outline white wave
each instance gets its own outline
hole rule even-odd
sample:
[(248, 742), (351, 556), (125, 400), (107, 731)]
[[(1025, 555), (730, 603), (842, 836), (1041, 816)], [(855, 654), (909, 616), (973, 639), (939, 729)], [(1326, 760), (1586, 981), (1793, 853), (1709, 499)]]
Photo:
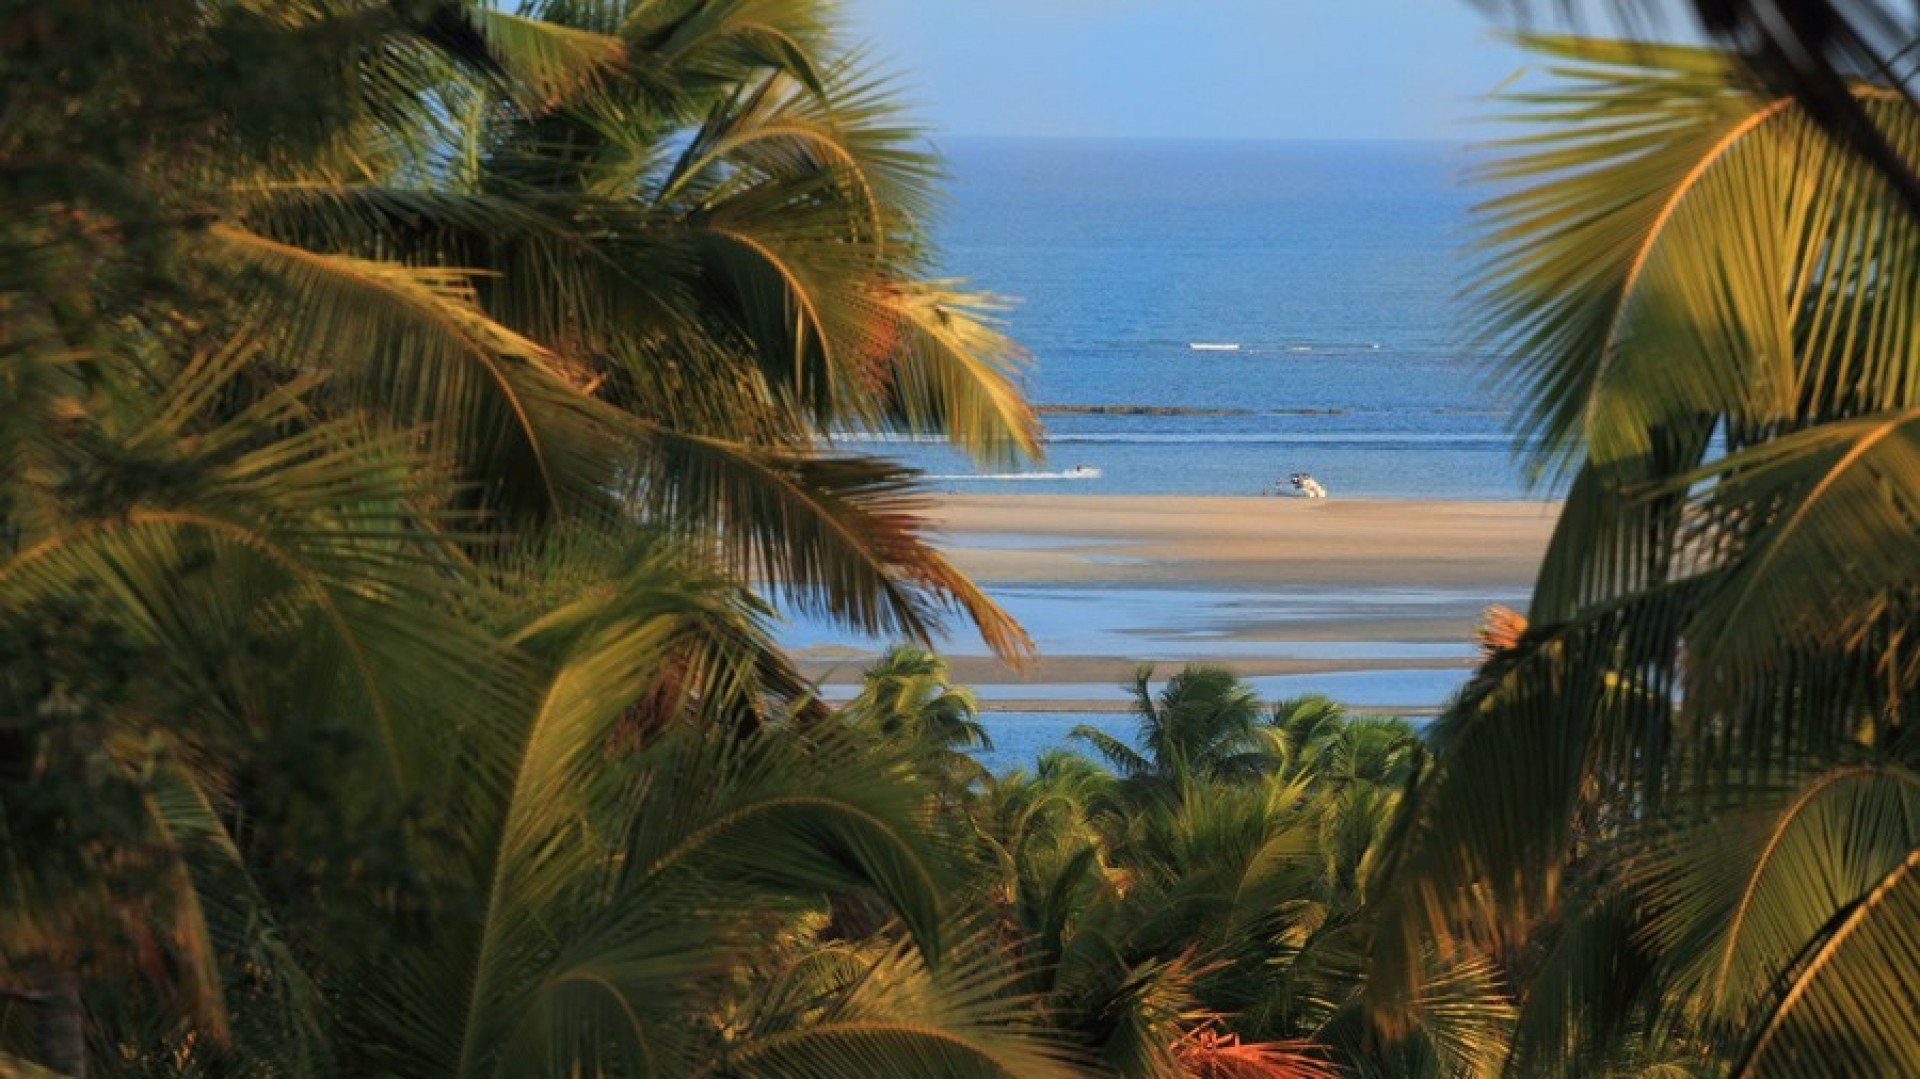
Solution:
[[(1461, 434), (1426, 432), (1202, 432), (1169, 433), (1117, 432), (1048, 432), (1043, 440), (1050, 444), (1246, 444), (1258, 445), (1397, 444), (1480, 446), (1513, 446), (1514, 438), (1504, 434)], [(945, 444), (946, 438), (902, 434), (866, 433), (834, 435), (832, 441), (884, 444)], [(1040, 479), (1092, 478), (1064, 473), (1040, 472), (985, 475), (974, 474), (930, 477), (936, 479), (1005, 479), (1031, 476)]]
[(1048, 435), (1046, 441), (1050, 443), (1145, 444), (1243, 444), (1266, 445), (1371, 444), (1470, 445), (1508, 446), (1514, 444), (1511, 436), (1500, 434), (1475, 435), (1422, 432), (1351, 432), (1295, 433), (1239, 432), (1190, 433), (1094, 432), (1061, 433), (1055, 432)]
[(941, 435), (883, 432), (868, 432), (852, 431), (831, 433), (828, 437), (828, 441), (838, 443), (938, 444), (943, 444), (951, 441), (948, 437)]
[(1226, 352), (1239, 351), (1241, 347), (1238, 343), (1224, 343), (1190, 342), (1188, 346), (1191, 351), (1221, 351)]
[(1061, 471), (1003, 473), (991, 474), (963, 474), (929, 475), (923, 478), (928, 480), (954, 482), (977, 481), (1066, 481), (1099, 479), (1103, 474), (1102, 469), (1083, 467)]

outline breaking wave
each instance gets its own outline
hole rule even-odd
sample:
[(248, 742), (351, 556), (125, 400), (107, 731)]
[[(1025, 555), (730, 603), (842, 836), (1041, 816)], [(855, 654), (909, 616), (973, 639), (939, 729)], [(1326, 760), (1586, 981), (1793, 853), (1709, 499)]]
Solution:
[(949, 474), (924, 476), (926, 480), (955, 482), (974, 481), (1060, 481), (1089, 480), (1101, 478), (1103, 471), (1097, 468), (1076, 468), (1059, 471), (1024, 472), (981, 474)]

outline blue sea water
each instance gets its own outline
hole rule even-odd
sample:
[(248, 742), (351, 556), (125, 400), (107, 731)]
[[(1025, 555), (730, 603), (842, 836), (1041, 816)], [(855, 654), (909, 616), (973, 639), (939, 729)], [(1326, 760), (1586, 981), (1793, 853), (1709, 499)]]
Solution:
[[(949, 201), (938, 225), (943, 271), (1017, 300), (1008, 327), (1035, 360), (1024, 381), (1031, 399), (1043, 406), (1136, 406), (1231, 410), (1231, 414), (1133, 415), (1049, 414), (1048, 459), (1021, 471), (1055, 475), (1076, 466), (1100, 470), (1099, 478), (986, 479), (944, 447), (893, 443), (886, 450), (926, 469), (939, 490), (1253, 494), (1292, 471), (1311, 471), (1336, 495), (1514, 499), (1523, 495), (1504, 409), (1488, 388), (1484, 366), (1461, 348), (1457, 297), (1466, 260), (1468, 208), (1482, 194), (1463, 181), (1469, 153), (1457, 144), (1041, 139), (947, 139), (938, 146), (947, 159)], [(1237, 343), (1236, 351), (1195, 351), (1192, 343)]]
[[(1464, 347), (1459, 295), (1468, 264), (1470, 206), (1485, 194), (1464, 181), (1470, 154), (1454, 144), (948, 139), (940, 145), (949, 166), (948, 203), (937, 227), (942, 273), (1015, 299), (1007, 327), (1034, 358), (1024, 388), (1046, 412), (1047, 457), (1012, 476), (985, 476), (942, 445), (892, 440), (861, 444), (922, 466), (935, 489), (976, 492), (1259, 494), (1293, 471), (1313, 472), (1336, 497), (1518, 498), (1547, 494), (1522, 483), (1505, 404), (1490, 387), (1486, 364)], [(1325, 692), (1358, 707), (1427, 710), (1439, 706), (1468, 676), (1469, 641), (1301, 639), (1297, 625), (1340, 617), (1418, 618), (1436, 605), (1471, 611), (1487, 601), (1524, 605), (1524, 595), (1348, 589), (1311, 581), (1251, 590), (1164, 584), (989, 583), (990, 591), (1032, 631), (1044, 655), (1109, 655), (1176, 665), (1199, 657), (1328, 660), (1329, 670), (1251, 678), (1264, 697)], [(996, 769), (1026, 765), (1083, 721), (1126, 737), (1134, 721), (1123, 713), (994, 712), (987, 717), (997, 748), (985, 758)], [(1117, 685), (1009, 682), (974, 687), (996, 709), (1051, 699), (1125, 707)], [(782, 625), (781, 641), (794, 648), (878, 648), (820, 620), (795, 616)], [(990, 534), (949, 537), (969, 547), (1098, 546), (1088, 538)], [(939, 644), (954, 655), (980, 654), (980, 644), (962, 630)], [(1185, 410), (1174, 414), (1095, 413), (1101, 407)], [(1231, 631), (1251, 625), (1273, 631), (1274, 639), (1236, 638)], [(1066, 474), (1077, 466), (1099, 472), (1095, 479)], [(1336, 669), (1362, 659), (1377, 669)], [(1193, 343), (1239, 346), (1197, 351)], [(830, 699), (852, 689), (829, 684)]]

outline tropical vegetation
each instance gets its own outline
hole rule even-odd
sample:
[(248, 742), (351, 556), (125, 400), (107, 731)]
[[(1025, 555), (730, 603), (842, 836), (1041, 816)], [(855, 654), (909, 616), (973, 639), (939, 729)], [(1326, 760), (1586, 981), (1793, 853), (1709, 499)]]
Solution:
[[(920, 779), (907, 755), (838, 730), (767, 638), (768, 597), (869, 632), (921, 636), (956, 611), (1009, 654), (1025, 648), (1020, 630), (925, 541), (909, 472), (834, 448), (829, 436), (879, 430), (945, 437), (987, 461), (1030, 453), (1036, 425), (1013, 380), (1020, 360), (980, 297), (927, 277), (923, 229), (934, 168), (861, 61), (835, 46), (825, 5), (806, 0), (489, 4), (450, 0), (86, 0), (0, 14), (9, 90), (0, 111), (0, 306), (0, 700), (0, 820), (7, 863), (0, 891), (0, 1041), (7, 1071), (294, 1074), (782, 1073), (826, 1054), (912, 1058), (893, 1073), (1058, 1072), (1060, 1058), (957, 953)], [(834, 964), (800, 943), (842, 893), (888, 916)]]
[[(1046, 752), (1032, 767), (978, 780), (978, 765), (962, 764), (942, 816), (964, 866), (963, 903), (1017, 994), (1092, 1074), (1313, 1077), (1340, 1075), (1444, 1076), (1486, 1073), (1501, 1061), (1513, 1012), (1497, 965), (1485, 955), (1431, 958), (1414, 1029), (1389, 1041), (1375, 1036), (1364, 999), (1368, 881), (1379, 862), (1406, 783), (1424, 754), (1416, 730), (1400, 718), (1355, 716), (1319, 696), (1262, 704), (1247, 685), (1219, 667), (1193, 665), (1157, 685), (1147, 667), (1133, 681), (1136, 732), (1128, 739), (1083, 726), (1072, 737), (1095, 757), (1063, 749)], [(970, 732), (949, 713), (959, 693), (922, 694), (926, 707), (893, 712), (909, 730), (948, 732), (949, 745), (973, 744)], [(887, 696), (905, 662), (898, 651), (869, 670), (861, 702)]]
[[(1522, 405), (1522, 443), (1540, 474), (1571, 486), (1529, 613), (1492, 620), (1484, 664), (1428, 732), (1312, 698), (1268, 704), (1217, 667), (1135, 678), (1133, 738), (1089, 726), (1027, 769), (990, 774), (977, 702), (923, 645), (955, 618), (1016, 662), (1029, 646), (1021, 629), (929, 543), (912, 470), (845, 448), (874, 433), (943, 438), (989, 463), (1036, 453), (1038, 432), (992, 298), (932, 277), (926, 234), (937, 170), (874, 72), (839, 44), (825, 0), (72, 0), (0, 11), (0, 852), (0, 1075), (1776, 1075), (1920, 1073), (1920, 651), (1910, 629), (1920, 597), (1920, 228), (1905, 181), (1920, 153), (1920, 116), (1894, 82), (1852, 78), (1840, 106), (1711, 49), (1537, 38), (1554, 71), (1507, 94), (1529, 130), (1492, 165), (1474, 329)], [(769, 636), (783, 607), (897, 640), (849, 703), (828, 708)]]
[[(1383, 922), (1370, 989), (1388, 1031), (1412, 1021), (1420, 959), (1434, 941), (1511, 956), (1524, 999), (1510, 1066), (1523, 1075), (1589, 1075), (1638, 1065), (1741, 1075), (1887, 1075), (1920, 1073), (1920, 711), (1920, 658), (1912, 632), (1920, 583), (1919, 222), (1883, 171), (1836, 143), (1798, 100), (1766, 91), (1724, 55), (1702, 49), (1546, 39), (1533, 42), (1558, 72), (1551, 84), (1512, 94), (1528, 133), (1512, 140), (1491, 175), (1504, 190), (1484, 207), (1485, 261), (1476, 285), (1479, 341), (1500, 360), (1524, 407), (1523, 439), (1542, 474), (1570, 473), (1572, 483), (1523, 628), (1488, 660), (1431, 733), (1433, 755), (1409, 796), (1375, 900)], [(1856, 80), (1847, 93), (1906, 163), (1920, 160), (1920, 114), (1894, 86)]]

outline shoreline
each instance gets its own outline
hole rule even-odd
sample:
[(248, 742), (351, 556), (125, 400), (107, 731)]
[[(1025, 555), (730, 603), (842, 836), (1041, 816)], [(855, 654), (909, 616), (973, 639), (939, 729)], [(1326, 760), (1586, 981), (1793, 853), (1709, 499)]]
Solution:
[[(1104, 715), (1126, 714), (1129, 709), (1124, 701), (1034, 699), (1030, 700), (1005, 699), (978, 701), (978, 714), (993, 716), (1012, 714)], [(1428, 718), (1438, 715), (1439, 707), (1395, 705), (1355, 705), (1352, 709), (1356, 714), (1413, 718)]]
[[(1118, 685), (1143, 661), (1169, 672), (1188, 662), (1220, 663), (1249, 678), (1307, 692), (1318, 679), (1345, 688), (1353, 705), (1375, 711), (1433, 712), (1440, 701), (1384, 698), (1419, 695), (1440, 681), (1463, 679), (1474, 662), (1472, 630), (1487, 605), (1524, 606), (1559, 508), (1549, 502), (1054, 494), (938, 495), (927, 512), (943, 551), (1029, 628), (1040, 654), (1019, 669), (986, 654), (961, 626), (941, 646), (958, 684), (982, 688), (982, 709), (994, 711), (1113, 711), (1119, 706), (1104, 688), (1081, 699), (1061, 699), (1060, 692)], [(817, 638), (793, 650), (803, 674), (831, 686), (849, 685), (878, 648), (870, 644)], [(1022, 687), (1053, 687), (1025, 695)]]
[[(1559, 508), (1552, 502), (1337, 498), (1321, 500), (1241, 496), (1026, 494), (938, 496), (927, 514), (957, 563), (982, 583), (1065, 582), (1245, 583), (1333, 589), (1390, 585), (1500, 589), (1531, 586)], [(1057, 541), (1044, 546), (1011, 549), (978, 542), (979, 536), (1037, 535)]]

